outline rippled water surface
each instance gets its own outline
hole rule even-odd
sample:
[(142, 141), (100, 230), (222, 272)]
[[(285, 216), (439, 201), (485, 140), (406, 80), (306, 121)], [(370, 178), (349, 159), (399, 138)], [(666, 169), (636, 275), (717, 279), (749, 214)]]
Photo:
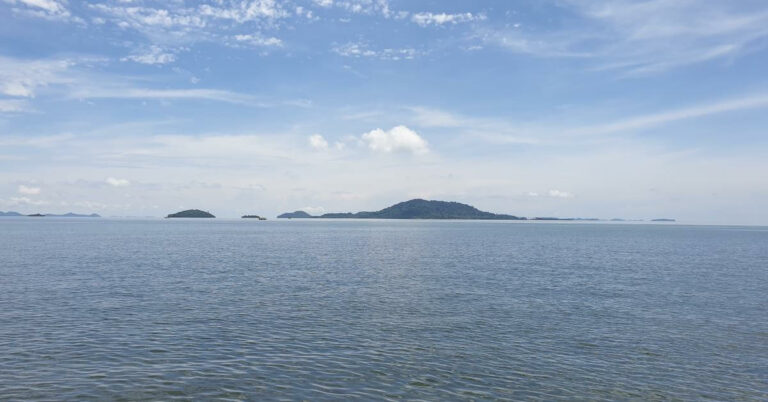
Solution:
[(44, 219), (6, 218), (0, 224), (0, 399), (169, 399), (173, 398), (288, 399), (390, 398), (453, 399), (528, 399), (581, 398), (604, 399), (768, 399), (768, 228), (661, 225), (562, 224), (503, 222), (366, 221), (287, 221)]

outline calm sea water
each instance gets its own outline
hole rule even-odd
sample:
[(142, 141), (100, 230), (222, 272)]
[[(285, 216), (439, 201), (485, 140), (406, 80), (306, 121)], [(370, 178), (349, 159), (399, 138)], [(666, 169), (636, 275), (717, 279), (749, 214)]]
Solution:
[(287, 221), (46, 219), (0, 219), (0, 399), (272, 399), (409, 398), (430, 399), (717, 399), (768, 400), (768, 228), (661, 225), (569, 224), (498, 222), (373, 221)]

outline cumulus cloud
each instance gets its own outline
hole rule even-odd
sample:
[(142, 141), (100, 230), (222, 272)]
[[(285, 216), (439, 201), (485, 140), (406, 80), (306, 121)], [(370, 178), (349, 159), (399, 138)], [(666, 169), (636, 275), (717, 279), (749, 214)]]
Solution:
[(122, 179), (111, 177), (110, 177), (105, 180), (108, 185), (115, 187), (121, 187), (128, 186), (130, 185), (130, 181), (126, 179)]
[(333, 4), (333, 0), (313, 0), (313, 2), (317, 5), (321, 7), (327, 8), (332, 6)]
[(36, 195), (40, 194), (41, 190), (42, 189), (38, 187), (34, 187), (23, 185), (19, 185), (17, 190), (19, 194), (30, 195)]
[(465, 13), (452, 14), (440, 13), (423, 12), (414, 14), (411, 17), (411, 21), (423, 27), (432, 25), (456, 24), (460, 23), (485, 20), (486, 16), (482, 14), (473, 14), (469, 12)]
[(380, 129), (376, 129), (362, 135), (361, 140), (373, 151), (386, 153), (399, 152), (406, 152), (414, 154), (424, 154), (429, 151), (427, 142), (414, 131), (405, 126), (399, 125), (387, 131)]
[(311, 147), (317, 150), (327, 150), (329, 146), (328, 142), (324, 139), (322, 135), (316, 134), (315, 134), (309, 137), (309, 143)]
[(160, 47), (152, 44), (147, 51), (122, 58), (121, 61), (132, 61), (143, 64), (148, 64), (152, 65), (157, 64), (166, 64), (174, 62), (176, 59), (176, 55), (172, 53), (165, 51)]

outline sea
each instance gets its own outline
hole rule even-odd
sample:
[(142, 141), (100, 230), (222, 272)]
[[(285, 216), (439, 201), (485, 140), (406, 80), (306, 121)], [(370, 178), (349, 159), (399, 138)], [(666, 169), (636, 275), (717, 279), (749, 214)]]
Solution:
[(183, 219), (1, 218), (0, 223), (0, 400), (463, 400), (768, 400), (768, 227), (692, 226), (677, 224), (634, 224), (476, 221), (310, 220), (271, 221)]

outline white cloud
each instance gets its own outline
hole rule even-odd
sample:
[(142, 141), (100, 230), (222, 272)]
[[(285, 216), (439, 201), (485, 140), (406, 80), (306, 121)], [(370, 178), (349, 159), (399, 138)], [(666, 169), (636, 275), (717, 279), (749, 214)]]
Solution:
[(392, 13), (389, 7), (388, 0), (336, 0), (331, 4), (349, 12), (356, 14), (379, 14), (385, 17), (389, 17)]
[(516, 52), (542, 57), (587, 57), (592, 59), (593, 69), (618, 71), (622, 76), (630, 76), (657, 73), (683, 66), (712, 60), (736, 57), (764, 46), (764, 41), (768, 36), (768, 11), (764, 3), (716, 2), (649, 0), (640, 2), (621, 0), (568, 0), (561, 3), (582, 19), (567, 25), (567, 28), (544, 31), (526, 31), (518, 28), (496, 30), (484, 28), (478, 29), (477, 35), (482, 41)]
[(393, 128), (387, 131), (380, 129), (376, 129), (362, 135), (361, 140), (367, 144), (368, 148), (374, 151), (387, 153), (398, 152), (408, 152), (414, 154), (424, 154), (429, 151), (427, 142), (414, 131), (405, 126), (400, 125)]
[(233, 38), (236, 42), (243, 43), (251, 46), (262, 47), (279, 47), (283, 45), (283, 41), (281, 39), (274, 37), (265, 37), (259, 34), (242, 34), (238, 35), (234, 35)]
[(53, 0), (3, 0), (7, 3), (14, 5), (22, 5), (27, 7), (15, 11), (21, 11), (33, 16), (50, 19), (67, 19), (71, 15), (67, 8), (64, 6), (65, 2)]
[(28, 60), (8, 58), (0, 56), (0, 93), (8, 96), (21, 97), (34, 97), (37, 89), (53, 84), (70, 83), (71, 79), (66, 78), (62, 73), (75, 63), (69, 60)]
[(374, 58), (382, 60), (389, 60), (393, 61), (414, 59), (420, 52), (412, 48), (403, 48), (397, 49), (391, 48), (387, 48), (376, 50), (370, 49), (367, 44), (359, 42), (355, 43), (351, 42), (346, 44), (335, 46), (332, 50), (341, 56), (359, 58)]
[(322, 136), (318, 134), (315, 134), (309, 137), (309, 143), (311, 147), (317, 150), (327, 150), (329, 146), (328, 142)]
[(327, 8), (332, 6), (333, 4), (333, 0), (313, 0), (313, 2), (317, 5), (321, 7)]
[(549, 190), (547, 194), (551, 197), (556, 198), (572, 198), (575, 196), (574, 195), (568, 192), (557, 190)]
[(0, 203), (4, 204), (7, 206), (35, 206), (46, 205), (50, 203), (43, 200), (37, 200), (31, 199), (27, 197), (11, 197), (7, 199), (0, 199)]
[(440, 13), (423, 12), (414, 14), (411, 17), (411, 21), (423, 27), (431, 25), (436, 25), (453, 24), (476, 21), (481, 21), (486, 19), (486, 16), (482, 14), (473, 14), (469, 12), (465, 13), (452, 14)]
[(412, 107), (408, 109), (413, 112), (413, 118), (416, 123), (417, 124), (424, 127), (459, 127), (467, 123), (463, 119), (455, 115), (445, 111), (431, 108), (421, 107)]
[(253, 95), (244, 94), (225, 90), (207, 89), (202, 88), (198, 89), (159, 89), (114, 87), (101, 86), (92, 88), (74, 88), (68, 97), (79, 99), (167, 99), (185, 99), (208, 100), (228, 103), (262, 107), (274, 106), (274, 104), (263, 102)]
[(30, 112), (31, 108), (29, 104), (26, 100), (12, 99), (0, 99), (0, 113), (15, 113)]
[(606, 134), (650, 127), (680, 120), (689, 119), (733, 111), (762, 108), (768, 108), (768, 95), (757, 95), (725, 100), (724, 101), (668, 111), (629, 118), (611, 123), (568, 130), (566, 132), (570, 134)]
[(105, 180), (105, 182), (111, 186), (116, 187), (121, 187), (128, 186), (130, 185), (130, 181), (126, 179), (120, 179), (118, 178), (110, 177)]
[(122, 58), (121, 61), (132, 61), (143, 64), (166, 64), (174, 62), (176, 59), (176, 54), (165, 51), (160, 47), (152, 44), (147, 51)]
[(17, 189), (17, 190), (19, 194), (28, 195), (36, 195), (40, 194), (41, 190), (42, 189), (38, 187), (34, 187), (23, 185), (19, 185)]

